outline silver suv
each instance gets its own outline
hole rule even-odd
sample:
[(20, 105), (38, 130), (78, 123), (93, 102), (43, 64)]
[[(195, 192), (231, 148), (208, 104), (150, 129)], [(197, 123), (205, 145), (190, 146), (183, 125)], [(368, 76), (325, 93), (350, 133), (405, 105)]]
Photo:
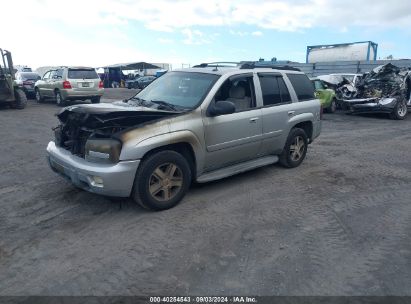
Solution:
[(56, 100), (57, 105), (64, 106), (68, 100), (83, 100), (90, 99), (92, 103), (99, 103), (104, 91), (103, 83), (100, 79), (94, 68), (86, 67), (63, 67), (56, 69), (47, 71), (42, 78), (35, 83), (35, 96), (37, 101), (40, 102), (44, 99), (49, 98)]
[(131, 99), (110, 104), (90, 105), (77, 105), (65, 108), (57, 115), (61, 123), (55, 130), (55, 140), (50, 142), (47, 148), (49, 164), (53, 170), (64, 176), (77, 186), (91, 192), (110, 196), (131, 197), (144, 207), (156, 210), (162, 210), (175, 206), (185, 195), (192, 181), (202, 183), (220, 179), (255, 168), (279, 162), (284, 166), (291, 168), (299, 166), (305, 157), (308, 145), (321, 133), (321, 108), (319, 100), (315, 98), (313, 85), (304, 73), (292, 69), (262, 68), (250, 64), (232, 68), (203, 64), (195, 68), (171, 71), (156, 80)]

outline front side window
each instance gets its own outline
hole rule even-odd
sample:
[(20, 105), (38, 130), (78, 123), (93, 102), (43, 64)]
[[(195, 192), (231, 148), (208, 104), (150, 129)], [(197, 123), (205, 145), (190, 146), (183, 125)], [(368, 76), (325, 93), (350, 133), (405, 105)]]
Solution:
[(43, 77), (43, 79), (49, 79), (50, 77), (51, 71), (49, 71), (45, 73)]
[(309, 79), (305, 74), (287, 74), (288, 77), (293, 86), (299, 101), (303, 101), (308, 100), (315, 99), (314, 85), (312, 83)]
[(194, 109), (202, 102), (206, 95), (220, 76), (219, 75), (203, 73), (183, 72), (169, 72), (155, 81), (136, 95), (134, 99), (138, 99), (149, 102), (166, 103), (170, 105), (187, 109)]
[(253, 75), (242, 75), (231, 77), (225, 81), (217, 92), (214, 98), (214, 102), (221, 101), (229, 101), (233, 103), (237, 112), (247, 110), (256, 107), (255, 98), (253, 79)]
[(288, 103), (291, 102), (291, 97), (282, 76), (276, 75), (263, 74), (259, 76), (260, 82), (263, 98), (263, 105), (265, 106)]

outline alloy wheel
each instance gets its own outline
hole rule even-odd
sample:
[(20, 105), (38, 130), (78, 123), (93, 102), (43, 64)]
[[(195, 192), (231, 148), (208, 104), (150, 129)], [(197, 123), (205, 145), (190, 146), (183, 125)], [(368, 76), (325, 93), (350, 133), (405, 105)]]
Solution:
[(402, 117), (406, 115), (407, 111), (407, 106), (405, 102), (401, 102), (399, 105), (397, 110), (398, 116)]
[(61, 97), (59, 93), (56, 93), (56, 101), (57, 105), (60, 105), (61, 103)]
[(172, 163), (166, 163), (159, 166), (154, 170), (149, 179), (149, 191), (152, 197), (159, 201), (169, 201), (177, 195), (181, 189), (183, 185), (183, 176), (182, 171), (176, 164)]
[(304, 154), (305, 144), (304, 139), (300, 136), (296, 136), (292, 145), (290, 145), (290, 154), (291, 160), (296, 162), (299, 161)]
[(35, 95), (36, 100), (39, 102), (41, 101), (41, 96), (39, 90), (36, 90)]

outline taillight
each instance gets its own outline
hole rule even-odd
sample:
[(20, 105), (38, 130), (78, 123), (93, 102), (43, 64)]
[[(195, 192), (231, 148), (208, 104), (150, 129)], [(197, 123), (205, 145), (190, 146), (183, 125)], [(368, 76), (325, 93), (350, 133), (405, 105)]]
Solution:
[(63, 84), (63, 88), (66, 89), (72, 89), (72, 87), (69, 81), (64, 81)]
[(99, 84), (99, 88), (104, 88), (104, 86), (103, 81), (100, 81)]
[(324, 113), (323, 105), (321, 105), (320, 110), (320, 120), (324, 119), (323, 118), (323, 111)]

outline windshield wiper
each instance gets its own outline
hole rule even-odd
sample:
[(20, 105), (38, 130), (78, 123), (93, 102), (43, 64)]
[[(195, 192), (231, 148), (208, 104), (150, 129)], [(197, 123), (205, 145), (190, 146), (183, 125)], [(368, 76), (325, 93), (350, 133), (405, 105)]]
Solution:
[(158, 100), (151, 100), (150, 102), (157, 104), (170, 110), (174, 111), (178, 111), (176, 107), (172, 104), (168, 103), (164, 101)]
[(138, 106), (148, 106), (145, 104), (147, 101), (143, 99), (136, 96), (134, 96), (128, 99), (124, 99), (123, 102), (128, 103), (130, 101), (134, 102), (132, 103)]

